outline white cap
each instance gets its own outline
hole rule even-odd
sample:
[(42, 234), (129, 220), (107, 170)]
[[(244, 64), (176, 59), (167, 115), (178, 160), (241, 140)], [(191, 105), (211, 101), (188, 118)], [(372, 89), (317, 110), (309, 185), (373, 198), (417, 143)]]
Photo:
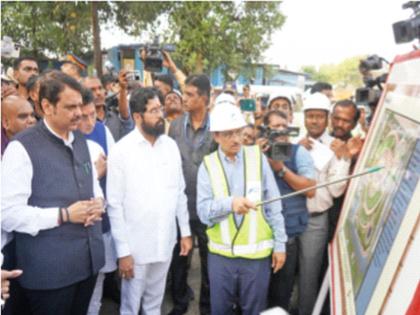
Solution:
[(329, 99), (325, 94), (318, 92), (315, 93), (310, 95), (306, 98), (304, 102), (303, 111), (315, 109), (330, 111), (331, 103)]
[(245, 120), (239, 108), (236, 106), (229, 104), (224, 104), (220, 106), (215, 106), (210, 113), (210, 132), (216, 132), (232, 130), (244, 127), (246, 124)]
[(225, 93), (221, 93), (220, 95), (216, 97), (215, 102), (215, 106), (222, 105), (220, 104), (225, 104), (236, 105), (235, 99), (231, 94)]
[(271, 102), (278, 98), (283, 98), (288, 100), (291, 106), (293, 105), (293, 103), (291, 95), (284, 92), (276, 92), (271, 94), (267, 104), (268, 108), (270, 106)]

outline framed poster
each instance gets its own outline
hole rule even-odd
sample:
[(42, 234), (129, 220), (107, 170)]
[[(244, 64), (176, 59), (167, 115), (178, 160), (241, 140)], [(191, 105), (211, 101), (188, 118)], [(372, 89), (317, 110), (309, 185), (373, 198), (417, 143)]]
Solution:
[[(392, 290), (393, 285), (402, 267), (407, 251), (420, 250), (409, 245), (419, 227), (420, 207), (420, 52), (415, 52), (404, 60), (395, 63), (392, 68), (374, 120), (357, 164), (355, 173), (374, 166), (383, 166), (381, 171), (353, 179), (350, 183), (346, 196), (336, 234), (330, 248), (330, 256), (332, 292), (332, 308), (336, 315), (347, 314), (352, 315), (373, 314), (382, 314)], [(416, 280), (420, 279), (420, 267)]]

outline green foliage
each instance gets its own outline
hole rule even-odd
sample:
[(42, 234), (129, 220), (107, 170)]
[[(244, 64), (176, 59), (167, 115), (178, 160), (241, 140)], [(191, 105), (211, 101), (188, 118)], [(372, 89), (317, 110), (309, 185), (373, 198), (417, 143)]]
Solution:
[[(104, 2), (98, 2), (98, 13), (101, 26), (110, 25), (120, 28), (129, 34), (139, 36), (147, 33), (161, 36), (163, 41), (177, 44), (177, 50), (172, 56), (188, 72), (208, 71), (224, 63), (226, 73), (239, 72), (240, 68), (259, 61), (264, 50), (270, 46), (271, 34), (282, 26), (285, 20), (279, 9), (280, 2), (203, 2), (190, 2), (186, 1), (168, 2)], [(2, 35), (7, 35), (26, 46), (36, 57), (46, 52), (61, 55), (70, 50), (77, 54), (82, 54), (92, 49), (91, 3), (83, 1), (71, 2), (3, 2), (1, 15), (2, 19)]]
[(169, 14), (168, 38), (177, 44), (176, 56), (184, 66), (186, 72), (199, 72), (212, 69), (221, 64), (226, 65), (225, 74), (232, 70), (237, 72), (244, 65), (259, 61), (262, 53), (270, 44), (270, 37), (273, 32), (281, 27), (284, 22), (284, 17), (279, 10), (279, 3), (271, 2), (242, 2), (240, 6), (232, 2), (179, 2), (171, 8)]
[(363, 60), (365, 56), (357, 56), (348, 58), (337, 64), (324, 64), (320, 66), (318, 70), (312, 65), (303, 66), (301, 69), (302, 71), (311, 75), (311, 79), (315, 81), (321, 81), (328, 82), (337, 86), (344, 87), (357, 87), (362, 85), (362, 77), (358, 70), (359, 62), (362, 58)]
[(22, 43), (26, 51), (37, 57), (42, 56), (46, 51), (57, 55), (63, 54), (70, 50), (77, 54), (81, 54), (91, 48), (91, 36), (90, 7), (88, 3), (83, 2), (2, 2), (1, 19), (2, 17), (2, 36), (6, 35), (11, 37), (14, 41)]

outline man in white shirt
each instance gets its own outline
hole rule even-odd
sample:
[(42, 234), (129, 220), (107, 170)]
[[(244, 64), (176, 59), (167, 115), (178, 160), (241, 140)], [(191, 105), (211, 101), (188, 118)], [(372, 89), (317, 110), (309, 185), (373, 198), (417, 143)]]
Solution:
[(164, 134), (164, 123), (162, 109), (156, 90), (151, 88), (141, 88), (133, 92), (130, 101), (130, 108), (136, 128), (125, 137), (115, 144), (108, 157), (107, 194), (109, 205), (108, 211), (111, 224), (111, 229), (117, 251), (119, 270), (122, 279), (120, 313), (137, 315), (141, 306), (141, 314), (159, 314), (164, 293), (166, 278), (177, 234), (176, 222), (178, 221), (181, 235), (181, 255), (187, 255), (192, 247), (184, 179), (182, 169), (180, 153), (175, 142)]
[(18, 134), (5, 151), (2, 162), (2, 229), (7, 232), (14, 232), (16, 243), (16, 267), (23, 270), (23, 274), (18, 279), (29, 305), (31, 314), (39, 315), (72, 314), (86, 314), (98, 271), (104, 265), (104, 253), (102, 235), (102, 224), (94, 222), (100, 220), (103, 212), (103, 201), (96, 172), (91, 163), (91, 155), (85, 139), (82, 134), (76, 131), (80, 117), (80, 108), (82, 101), (80, 84), (70, 77), (59, 72), (51, 72), (40, 81), (40, 99), (45, 119), (33, 127)]
[[(304, 289), (300, 290), (299, 303), (299, 314), (304, 315), (311, 314), (318, 294), (320, 272), (327, 244), (328, 228), (328, 210), (333, 204), (333, 199), (343, 194), (347, 183), (343, 182), (322, 188), (316, 190), (315, 196), (307, 199), (307, 205), (310, 216), (307, 229), (301, 236), (303, 252), (299, 265), (299, 286)], [(318, 183), (328, 182), (348, 175), (350, 166), (350, 160), (343, 157), (342, 151), (345, 150), (345, 143), (334, 138), (328, 134), (328, 119), (330, 108), (330, 102), (327, 96), (321, 93), (316, 93), (311, 95), (305, 100), (304, 107), (304, 117), (305, 127), (309, 133), (299, 143), (308, 149), (314, 161), (316, 169), (316, 179)]]

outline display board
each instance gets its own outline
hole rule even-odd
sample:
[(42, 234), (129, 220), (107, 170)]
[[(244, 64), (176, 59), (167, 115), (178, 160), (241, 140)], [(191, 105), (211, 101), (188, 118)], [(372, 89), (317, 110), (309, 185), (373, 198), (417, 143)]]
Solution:
[[(420, 278), (420, 267), (412, 279), (398, 279), (408, 259), (417, 259), (419, 255), (413, 255), (412, 251), (419, 252), (419, 248), (412, 245), (419, 227), (420, 207), (420, 52), (414, 52), (408, 56), (397, 59), (392, 68), (364, 146), (355, 169), (356, 173), (374, 166), (383, 166), (381, 171), (353, 179), (349, 185), (335, 236), (329, 251), (330, 255), (332, 294), (331, 302), (334, 314), (360, 315), (365, 314), (373, 315), (383, 313), (389, 300), (399, 303), (395, 295), (402, 294), (412, 296)], [(392, 290), (397, 280), (401, 283), (407, 283), (407, 291), (397, 292)], [(401, 315), (409, 305), (400, 305)]]

